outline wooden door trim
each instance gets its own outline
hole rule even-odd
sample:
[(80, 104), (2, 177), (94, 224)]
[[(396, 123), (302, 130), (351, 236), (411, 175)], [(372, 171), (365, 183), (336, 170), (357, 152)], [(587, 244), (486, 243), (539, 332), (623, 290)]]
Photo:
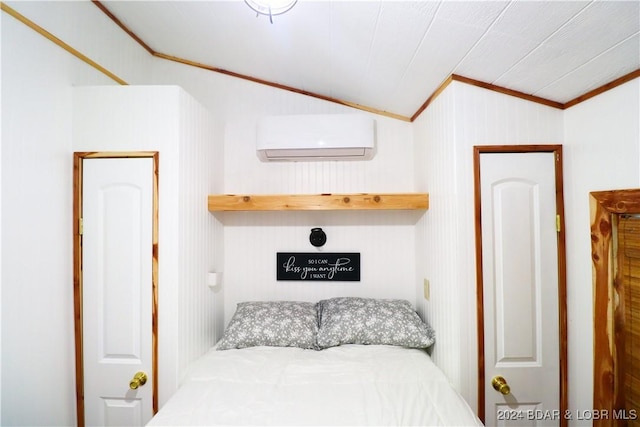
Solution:
[[(511, 153), (550, 152), (555, 154), (556, 163), (555, 172), (556, 200), (556, 210), (558, 217), (559, 230), (557, 234), (558, 281), (559, 339), (559, 373), (560, 409), (562, 415), (568, 408), (568, 363), (566, 285), (566, 253), (564, 212), (563, 179), (562, 145), (497, 145), (495, 146), (474, 146), (474, 186), (475, 236), (476, 258), (476, 294), (477, 316), (478, 354), (478, 416), (484, 423), (485, 419), (485, 377), (484, 318), (482, 248), (481, 218), (480, 155), (486, 153)], [(567, 419), (560, 417), (560, 427), (567, 427)]]
[(82, 185), (83, 163), (84, 159), (107, 158), (153, 158), (153, 198), (152, 251), (152, 359), (153, 391), (152, 403), (154, 415), (158, 410), (158, 193), (159, 171), (159, 152), (75, 152), (73, 163), (73, 257), (74, 326), (75, 333), (76, 413), (78, 427), (84, 427), (85, 423), (84, 410), (84, 370), (83, 347), (83, 316), (82, 297), (83, 293), (82, 270), (82, 239), (80, 218), (82, 218)]
[(623, 320), (624, 313), (621, 304), (614, 304), (619, 295), (621, 282), (615, 280), (615, 273), (613, 251), (613, 240), (618, 214), (640, 214), (640, 189), (590, 192), (591, 240), (591, 252), (593, 267), (594, 365), (593, 378), (594, 382), (593, 409), (607, 411), (610, 416), (594, 420), (592, 425), (600, 427), (617, 425), (613, 412), (622, 409), (620, 401), (623, 396), (619, 391), (618, 385), (624, 380), (618, 377), (625, 366), (622, 355), (617, 351), (624, 339), (623, 330), (617, 327)]

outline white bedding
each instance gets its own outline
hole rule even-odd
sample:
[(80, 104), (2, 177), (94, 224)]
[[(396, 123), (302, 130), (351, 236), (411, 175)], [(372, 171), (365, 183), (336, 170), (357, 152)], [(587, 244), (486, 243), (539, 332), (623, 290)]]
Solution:
[(469, 407), (423, 350), (391, 346), (361, 345), (344, 345), (320, 351), (278, 347), (255, 347), (238, 350), (210, 351), (194, 364), (182, 386), (150, 422), (149, 426), (227, 425), (412, 425), (435, 426), (477, 426), (482, 425)]

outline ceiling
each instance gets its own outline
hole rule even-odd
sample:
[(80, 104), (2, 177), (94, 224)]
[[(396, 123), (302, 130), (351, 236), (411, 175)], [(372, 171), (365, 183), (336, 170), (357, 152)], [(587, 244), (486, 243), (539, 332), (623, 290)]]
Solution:
[(320, 96), (360, 105), (370, 109), (407, 117), (412, 117), (449, 76), (456, 75), (564, 104), (612, 81), (640, 69), (640, 0), (616, 1), (483, 1), (301, 0), (286, 14), (274, 16), (271, 24), (268, 16), (258, 16), (241, 0), (215, 1), (117, 1), (100, 2), (120, 23), (134, 34), (153, 52)]

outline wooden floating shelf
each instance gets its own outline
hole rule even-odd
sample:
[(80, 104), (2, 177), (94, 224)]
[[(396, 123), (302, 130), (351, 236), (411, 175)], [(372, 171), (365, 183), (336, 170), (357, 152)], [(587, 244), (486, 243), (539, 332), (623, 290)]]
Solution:
[(210, 212), (227, 211), (247, 211), (336, 210), (427, 210), (429, 205), (429, 197), (427, 193), (396, 193), (376, 194), (359, 193), (355, 194), (327, 194), (305, 195), (208, 195), (208, 208)]

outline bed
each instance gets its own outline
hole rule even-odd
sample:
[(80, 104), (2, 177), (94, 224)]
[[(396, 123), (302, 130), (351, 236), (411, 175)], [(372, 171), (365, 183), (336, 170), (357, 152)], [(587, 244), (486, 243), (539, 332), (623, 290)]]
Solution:
[(411, 425), (434, 426), (478, 426), (482, 425), (469, 406), (451, 386), (444, 374), (435, 366), (425, 349), (434, 343), (434, 335), (429, 325), (421, 321), (407, 301), (354, 298), (335, 298), (314, 304), (297, 302), (248, 302), (239, 304), (222, 340), (191, 366), (181, 387), (149, 422), (149, 426), (223, 425)]

